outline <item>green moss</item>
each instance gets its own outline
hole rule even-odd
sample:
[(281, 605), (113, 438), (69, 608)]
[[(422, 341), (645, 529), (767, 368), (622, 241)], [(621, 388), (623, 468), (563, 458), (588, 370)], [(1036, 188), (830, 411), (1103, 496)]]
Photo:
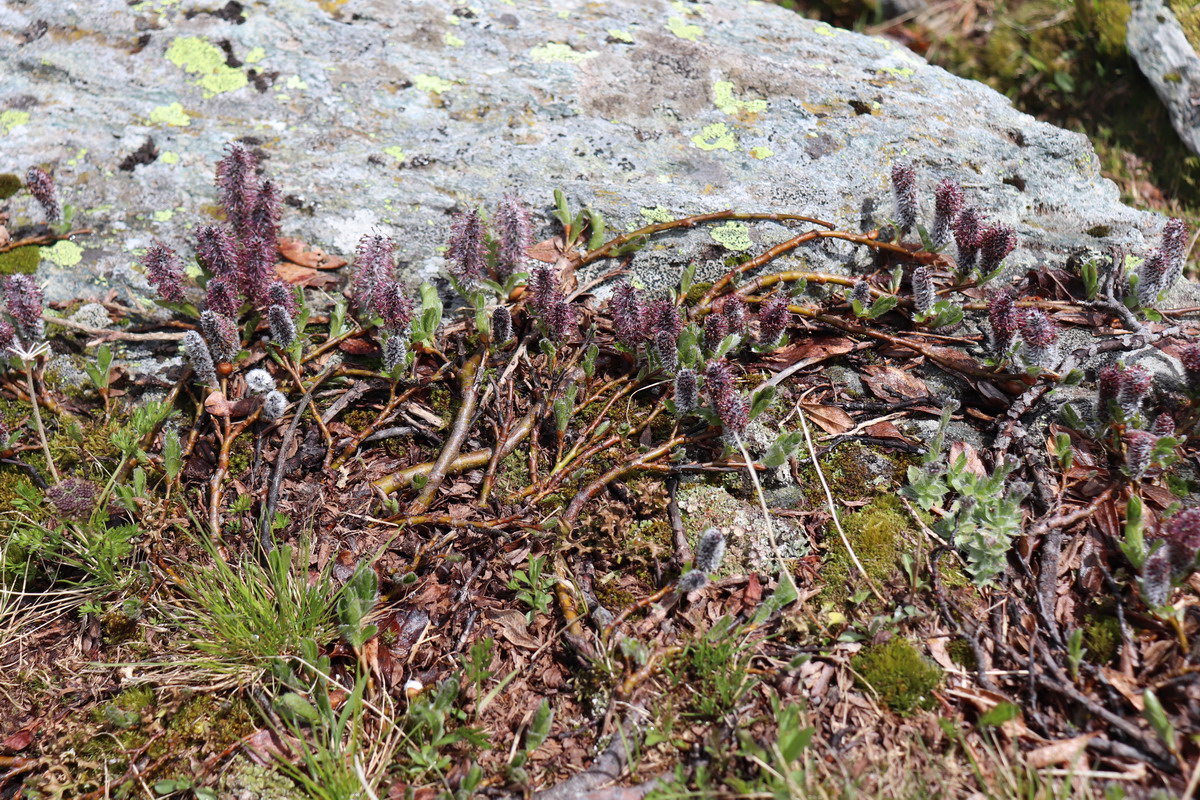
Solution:
[(973, 670), (977, 669), (978, 664), (974, 654), (969, 644), (965, 639), (960, 638), (956, 638), (947, 643), (947, 652), (953, 662), (966, 669)]
[(878, 693), (880, 701), (899, 714), (907, 715), (918, 709), (927, 709), (932, 707), (934, 700), (932, 693), (941, 680), (942, 672), (940, 668), (926, 660), (909, 641), (901, 637), (894, 637), (886, 643), (866, 648), (853, 657), (851, 665), (857, 674), (856, 683), (861, 686), (865, 684)]
[[(1095, 46), (1101, 54), (1117, 56), (1125, 53), (1126, 28), (1131, 12), (1128, 0), (1090, 0), (1092, 15), (1090, 20), (1092, 30), (1095, 35)], [(1077, 0), (1077, 6), (1087, 6), (1089, 0)]]
[(1196, 48), (1200, 42), (1200, 9), (1187, 0), (1169, 0), (1169, 7), (1178, 20), (1190, 44)]
[(248, 435), (244, 435), (235, 440), (230, 449), (229, 468), (229, 476), (236, 477), (245, 474), (251, 467), (254, 452), (253, 437)]
[(70, 417), (61, 421), (62, 429), (48, 436), (49, 449), (58, 469), (64, 473), (76, 470), (88, 471), (96, 464), (100, 468), (88, 477), (95, 478), (105, 477), (107, 469), (111, 468), (120, 451), (112, 442), (112, 434), (127, 427), (128, 421), (123, 415), (115, 414), (107, 423), (100, 417)]
[[(854, 513), (841, 516), (842, 526), (851, 547), (869, 577), (877, 584), (884, 584), (896, 573), (901, 540), (904, 535), (912, 533), (911, 526), (899, 500), (895, 495), (885, 494), (877, 497), (868, 505)], [(821, 573), (827, 582), (821, 598), (827, 601), (844, 601), (854, 589), (862, 584), (862, 578), (831, 522), (826, 529), (826, 538), (829, 548)]]
[(1083, 627), (1083, 639), (1087, 654), (1086, 658), (1093, 663), (1104, 665), (1110, 663), (1117, 655), (1121, 642), (1121, 636), (1119, 620), (1109, 611), (1095, 613)]
[(23, 185), (21, 178), (17, 175), (10, 173), (0, 174), (0, 200), (8, 199), (21, 189)]
[(31, 274), (35, 272), (40, 262), (40, 248), (36, 246), (23, 246), (0, 254), (0, 274)]

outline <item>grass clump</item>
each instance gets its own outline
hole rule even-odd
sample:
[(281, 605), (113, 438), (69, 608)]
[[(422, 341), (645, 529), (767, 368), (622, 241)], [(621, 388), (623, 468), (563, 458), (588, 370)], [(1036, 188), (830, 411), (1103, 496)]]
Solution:
[(293, 547), (279, 547), (267, 554), (265, 565), (247, 556), (231, 565), (216, 552), (211, 542), (205, 541), (206, 548), (213, 552), (212, 565), (187, 570), (178, 585), (186, 599), (178, 608), (180, 628), (188, 632), (188, 647), (202, 654), (202, 664), (219, 672), (234, 672), (247, 669), (263, 670), (277, 659), (298, 653), (305, 641), (327, 642), (337, 634), (333, 608), (335, 591), (328, 573), (324, 573), (314, 582), (309, 583), (305, 559), (295, 559)]
[(929, 709), (933, 703), (932, 692), (941, 681), (942, 670), (926, 660), (908, 640), (900, 637), (894, 637), (885, 643), (867, 648), (855, 655), (850, 664), (857, 674), (857, 682), (875, 691), (882, 702), (895, 712), (906, 715), (918, 709)]

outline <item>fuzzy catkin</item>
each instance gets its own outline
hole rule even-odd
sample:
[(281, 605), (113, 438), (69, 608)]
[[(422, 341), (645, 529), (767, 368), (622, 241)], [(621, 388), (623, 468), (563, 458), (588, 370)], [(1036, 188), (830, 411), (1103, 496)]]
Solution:
[(200, 333), (193, 330), (186, 333), (183, 340), (185, 351), (198, 382), (205, 385), (212, 385), (216, 383), (216, 372), (211, 354)]
[(240, 350), (240, 341), (236, 324), (231, 318), (210, 310), (205, 310), (201, 315), (201, 330), (213, 356), (220, 362), (231, 362), (236, 356)]
[(146, 272), (148, 282), (153, 285), (163, 299), (168, 302), (178, 303), (184, 300), (183, 278), (184, 274), (177, 254), (163, 242), (155, 240), (142, 258), (141, 262)]
[(248, 371), (245, 376), (247, 387), (251, 393), (261, 395), (267, 394), (275, 390), (277, 385), (273, 377), (264, 369), (259, 368)]
[(982, 220), (978, 210), (973, 207), (965, 207), (954, 221), (952, 227), (958, 253), (957, 268), (960, 275), (964, 275), (968, 273), (975, 267), (980, 245), (980, 236), (982, 225)]
[(707, 585), (708, 581), (707, 575), (699, 570), (691, 570), (680, 577), (677, 585), (680, 593), (685, 595), (703, 588)]
[(893, 166), (891, 172), (893, 192), (895, 221), (899, 227), (901, 235), (906, 234), (915, 228), (918, 211), (918, 205), (915, 169), (909, 164), (898, 164)]
[(866, 280), (858, 279), (853, 286), (850, 295), (850, 300), (856, 301), (862, 306), (864, 310), (870, 307), (872, 302), (870, 286)]
[(506, 306), (500, 305), (494, 310), (491, 316), (491, 337), (494, 344), (502, 344), (512, 338), (512, 316), (510, 311)]
[(644, 309), (644, 305), (637, 289), (627, 282), (622, 282), (615, 287), (609, 306), (614, 333), (618, 341), (627, 348), (634, 349), (644, 339), (641, 324)]
[(764, 302), (759, 310), (759, 344), (763, 346), (774, 345), (783, 335), (790, 321), (791, 314), (788, 309), (788, 298), (780, 294), (776, 294)]
[(285, 396), (281, 393), (277, 391), (272, 391), (266, 395), (262, 408), (262, 415), (265, 420), (275, 420), (281, 418), (288, 407), (288, 402)]
[(1136, 480), (1141, 478), (1150, 466), (1151, 456), (1157, 437), (1148, 432), (1139, 430), (1130, 430), (1125, 434), (1126, 456), (1126, 462), (1129, 475)]
[(407, 360), (408, 352), (407, 341), (403, 336), (393, 335), (386, 340), (383, 350), (384, 371), (388, 373), (395, 371), (397, 367), (402, 366)]
[(475, 285), (486, 276), (487, 269), (486, 254), (486, 230), (484, 222), (477, 210), (473, 209), (455, 216), (445, 256), (450, 273), (465, 287), (470, 287)]
[(980, 233), (979, 240), (979, 269), (985, 276), (998, 269), (1005, 258), (1016, 248), (1017, 238), (1015, 231), (1011, 227), (1000, 224), (986, 226)]
[(952, 224), (962, 210), (964, 203), (964, 194), (961, 186), (949, 179), (945, 179), (938, 184), (935, 190), (935, 211), (930, 234), (931, 239), (935, 248), (943, 248), (948, 245), (952, 235)]
[(697, 376), (693, 370), (686, 368), (680, 370), (676, 375), (674, 386), (674, 399), (677, 412), (682, 415), (693, 411), (698, 405)]
[(520, 271), (527, 249), (532, 241), (532, 224), (530, 210), (517, 196), (506, 193), (498, 207), (494, 222), (498, 243), (496, 266), (501, 278), (506, 278), (514, 272)]
[(395, 243), (390, 238), (377, 234), (369, 234), (362, 236), (357, 246), (354, 263), (355, 271), (351, 281), (351, 297), (354, 309), (360, 314), (374, 313), (374, 293), (379, 287), (388, 285), (392, 280)]
[(663, 370), (669, 374), (675, 373), (679, 366), (676, 338), (672, 336), (670, 332), (664, 330), (656, 334), (654, 341), (656, 353)]
[(707, 574), (715, 573), (719, 568), (726, 552), (726, 541), (724, 536), (717, 528), (708, 528), (701, 536), (696, 549), (695, 560), (695, 568)]
[(296, 339), (296, 330), (294, 322), (284, 306), (273, 305), (268, 308), (268, 322), (272, 340), (278, 347), (285, 348), (290, 346)]
[(918, 313), (925, 314), (931, 310), (935, 301), (935, 294), (933, 280), (929, 268), (924, 265), (920, 265), (914, 269), (911, 279), (914, 305)]
[(52, 223), (60, 221), (62, 216), (54, 181), (48, 173), (37, 167), (32, 167), (26, 172), (26, 188), (42, 208), (48, 222)]
[(1149, 394), (1153, 384), (1153, 378), (1147, 369), (1138, 365), (1133, 365), (1120, 372), (1115, 399), (1118, 406), (1127, 419), (1133, 417), (1140, 409), (1142, 403)]
[(44, 339), (45, 327), (42, 317), (44, 298), (42, 290), (36, 279), (32, 275), (19, 274), (8, 277), (3, 283), (5, 304), (15, 326), (18, 338), (27, 346), (37, 343)]

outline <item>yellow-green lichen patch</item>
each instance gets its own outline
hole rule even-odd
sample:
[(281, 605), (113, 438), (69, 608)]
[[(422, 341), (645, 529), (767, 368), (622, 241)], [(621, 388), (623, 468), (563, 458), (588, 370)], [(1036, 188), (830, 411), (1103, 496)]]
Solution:
[(173, 151), (164, 151), (159, 158), (160, 162), (170, 165), (178, 164), (180, 160), (179, 154)]
[(765, 112), (768, 107), (767, 101), (762, 99), (741, 100), (736, 97), (733, 83), (729, 81), (715, 81), (712, 88), (714, 103), (719, 110), (731, 116), (736, 116), (740, 113), (753, 114)]
[(819, 22), (814, 27), (814, 32), (821, 36), (830, 37), (835, 37), (838, 33), (837, 29), (827, 23)]
[(165, 222), (170, 220), (174, 215), (174, 210), (170, 209), (163, 209), (154, 212), (153, 217), (154, 221), (159, 222)]
[(179, 102), (169, 104), (157, 107), (152, 110), (149, 117), (151, 122), (155, 124), (161, 124), (182, 127), (190, 126), (190, 117)]
[(607, 32), (608, 36), (617, 41), (628, 43), (633, 43), (634, 41), (633, 36), (629, 33), (623, 30), (615, 29), (608, 29)]
[(710, 151), (720, 149), (732, 151), (737, 150), (737, 141), (734, 134), (725, 123), (714, 123), (707, 126), (699, 133), (691, 137), (691, 142), (697, 147), (703, 150)]
[(72, 266), (78, 264), (82, 258), (83, 250), (76, 243), (66, 240), (56, 242), (53, 246), (40, 248), (42, 257), (61, 266)]
[(40, 248), (35, 246), (26, 246), (17, 248), (0, 254), (0, 274), (6, 275), (18, 273), (31, 274), (35, 272), (40, 261)]
[(671, 17), (668, 21), (667, 26), (671, 33), (680, 38), (691, 41), (697, 41), (704, 33), (701, 26), (688, 23), (681, 17)]
[(639, 212), (646, 221), (651, 224), (667, 222), (673, 220), (674, 216), (670, 210), (661, 205), (652, 208), (646, 207), (641, 208)]
[(296, 90), (305, 90), (309, 88), (307, 83), (297, 75), (293, 75), (288, 77), (287, 81), (285, 83), (285, 88)]
[(10, 173), (4, 173), (0, 175), (0, 200), (6, 199), (14, 195), (23, 187), (23, 183), (21, 179), (18, 175)]
[(772, 157), (774, 155), (774, 151), (770, 148), (765, 146), (756, 146), (758, 147), (753, 147), (748, 150), (749, 155), (754, 158), (760, 160)]
[(216, 46), (201, 37), (184, 36), (174, 38), (166, 51), (165, 57), (174, 64), (189, 73), (199, 76), (195, 83), (203, 89), (205, 98), (239, 89), (249, 84), (245, 73), (226, 65), (224, 53)]
[(443, 93), (453, 88), (454, 82), (436, 76), (425, 74), (418, 74), (413, 79), (413, 84), (420, 91), (438, 94)]
[(399, 146), (392, 146), (382, 149), (385, 154), (390, 156), (399, 162), (403, 162), (406, 157), (405, 151)]
[(255, 47), (248, 52), (243, 60), (247, 63), (257, 63), (265, 57), (266, 53), (264, 48), (260, 47)]
[(461, 47), (465, 45), (465, 41), (456, 35), (448, 31), (443, 34), (443, 43), (448, 46), (453, 47)]
[(563, 43), (548, 43), (530, 49), (530, 56), (535, 62), (544, 63), (579, 63), (596, 54), (589, 51), (580, 52)]
[(885, 67), (878, 70), (879, 73), (899, 77), (909, 77), (915, 74), (915, 70), (904, 67)]
[(710, 236), (727, 249), (735, 251), (741, 251), (748, 250), (752, 245), (746, 226), (742, 222), (730, 221), (722, 225), (710, 229)]
[(28, 112), (16, 110), (7, 110), (0, 113), (0, 127), (6, 135), (12, 132), (12, 130), (29, 122), (30, 116)]

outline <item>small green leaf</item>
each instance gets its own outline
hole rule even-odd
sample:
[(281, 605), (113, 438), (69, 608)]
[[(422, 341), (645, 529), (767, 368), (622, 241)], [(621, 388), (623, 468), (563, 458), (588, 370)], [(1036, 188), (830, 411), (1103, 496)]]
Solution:
[(315, 706), (299, 694), (291, 692), (276, 697), (272, 705), (276, 712), (284, 719), (290, 722), (296, 723), (315, 724), (320, 720), (320, 714)]
[(553, 193), (556, 207), (555, 215), (565, 229), (569, 229), (572, 221), (572, 217), (564, 194), (560, 189), (555, 189)]
[(981, 716), (979, 720), (979, 725), (981, 728), (992, 727), (998, 727), (1005, 723), (1018, 717), (1020, 713), (1020, 709), (1015, 705), (1005, 701), (1001, 701), (992, 709)]
[(594, 250), (600, 247), (605, 242), (606, 226), (602, 214), (594, 209), (589, 208), (586, 210), (591, 230), (588, 246), (588, 250)]
[(896, 295), (883, 295), (875, 300), (865, 315), (870, 319), (874, 319), (894, 309), (900, 300)]
[(754, 392), (751, 399), (751, 406), (748, 419), (753, 420), (767, 410), (777, 394), (777, 388), (772, 385), (767, 385)]

